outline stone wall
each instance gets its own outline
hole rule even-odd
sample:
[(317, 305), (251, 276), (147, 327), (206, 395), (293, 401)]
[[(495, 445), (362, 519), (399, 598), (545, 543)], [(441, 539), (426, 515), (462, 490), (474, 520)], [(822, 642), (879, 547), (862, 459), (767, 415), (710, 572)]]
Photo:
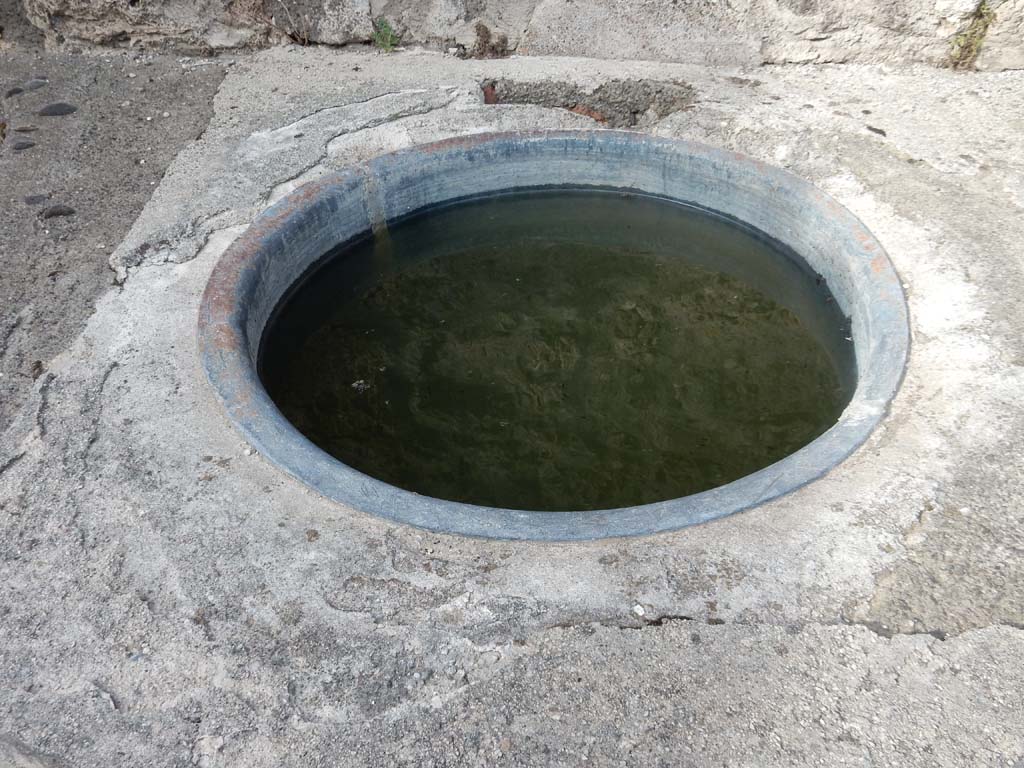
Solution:
[[(284, 40), (329, 44), (366, 43), (373, 37), (373, 18), (385, 17), (406, 41), (494, 54), (509, 48), (519, 53), (658, 60), (689, 63), (724, 64), (871, 62), (946, 64), (957, 36), (977, 33), (978, 0), (647, 0), (23, 0), (28, 18), (54, 42), (73, 41), (96, 44), (161, 43), (185, 49), (216, 49), (263, 45)], [(982, 6), (987, 17), (976, 66), (992, 70), (1024, 67), (1024, 0), (990, 0)]]

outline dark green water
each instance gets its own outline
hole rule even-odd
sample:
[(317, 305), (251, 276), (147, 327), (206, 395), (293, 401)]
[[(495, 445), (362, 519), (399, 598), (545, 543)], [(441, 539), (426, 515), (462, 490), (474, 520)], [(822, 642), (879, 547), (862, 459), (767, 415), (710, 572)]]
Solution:
[(759, 235), (701, 210), (642, 196), (603, 192), (561, 191), (478, 199), (392, 224), (388, 237), (366, 240), (334, 253), (290, 297), (264, 336), (260, 375), (284, 415), (319, 447), (366, 474), (420, 494), (483, 505), (532, 510), (575, 510), (623, 507), (679, 497), (727, 483), (785, 457), (833, 426), (853, 391), (853, 353), (843, 319), (826, 287)]

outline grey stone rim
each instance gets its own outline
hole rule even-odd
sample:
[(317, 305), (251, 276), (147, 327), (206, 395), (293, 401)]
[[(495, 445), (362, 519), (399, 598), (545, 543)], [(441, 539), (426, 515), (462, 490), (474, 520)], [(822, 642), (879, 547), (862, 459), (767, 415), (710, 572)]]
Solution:
[[(564, 541), (641, 535), (675, 530), (745, 510), (795, 490), (824, 475), (860, 446), (884, 417), (902, 379), (909, 350), (909, 316), (900, 280), (882, 246), (858, 219), (834, 199), (794, 175), (739, 154), (694, 143), (617, 131), (489, 133), (458, 138), (382, 156), (307, 184), (262, 214), (219, 260), (204, 291), (199, 315), (199, 348), (202, 364), (231, 421), (266, 459), (326, 497), (370, 514), (434, 531), (489, 538)], [(291, 285), (333, 247), (380, 224), (445, 201), (490, 193), (545, 186), (619, 188), (702, 206), (746, 222), (790, 247), (827, 280), (835, 299), (850, 319), (857, 360), (858, 383), (852, 399), (835, 425), (812, 442), (778, 462), (728, 484), (690, 496), (636, 507), (578, 512), (541, 512), (484, 507), (426, 497), (392, 486), (349, 467), (315, 446), (284, 418), (264, 390), (255, 366), (261, 337), (272, 310)]]

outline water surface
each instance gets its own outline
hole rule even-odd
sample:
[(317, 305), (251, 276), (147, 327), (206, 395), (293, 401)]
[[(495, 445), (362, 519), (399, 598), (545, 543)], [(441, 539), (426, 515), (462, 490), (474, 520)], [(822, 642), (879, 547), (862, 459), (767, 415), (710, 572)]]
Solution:
[(564, 190), (490, 197), (427, 212), (392, 225), (386, 235), (363, 240), (336, 251), (294, 291), (265, 334), (261, 362), (263, 382), (284, 415), (319, 447), (366, 474), (423, 495), (490, 506), (535, 510), (579, 510), (623, 507), (679, 497), (724, 484), (778, 461), (833, 426), (853, 391), (853, 353), (844, 319), (823, 282), (761, 234), (702, 210), (640, 195)]

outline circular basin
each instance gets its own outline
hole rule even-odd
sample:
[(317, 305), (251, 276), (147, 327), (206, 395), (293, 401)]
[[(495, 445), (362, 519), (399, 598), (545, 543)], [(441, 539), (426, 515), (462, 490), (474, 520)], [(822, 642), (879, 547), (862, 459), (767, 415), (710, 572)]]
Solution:
[[(878, 242), (850, 212), (802, 179), (735, 153), (675, 140), (614, 131), (491, 134), (455, 139), (390, 154), (309, 183), (261, 215), (217, 263), (201, 303), (199, 340), (202, 363), (231, 420), (248, 441), (270, 461), (323, 495), (364, 512), (436, 531), (505, 539), (577, 540), (664, 532), (740, 512), (814, 481), (854, 451), (882, 419), (902, 377), (909, 344), (907, 309), (897, 274)], [(675, 223), (700, 210), (707, 220), (727, 223), (750, 241), (770, 244), (784, 264), (753, 272), (730, 262), (730, 249), (708, 250), (699, 269), (745, 278), (770, 297), (752, 293), (747, 303), (776, 299), (808, 323), (839, 364), (843, 396), (826, 423), (799, 440), (785, 456), (750, 450), (749, 474), (720, 475), (722, 485), (674, 483), (671, 461), (662, 456), (658, 485), (645, 494), (642, 480), (619, 494), (554, 493), (558, 484), (587, 489), (599, 482), (540, 472), (536, 489), (518, 496), (515, 489), (526, 485), (515, 475), (501, 475), (506, 491), (483, 482), (465, 493), (431, 475), (427, 447), (389, 463), (385, 452), (364, 465), (358, 459), (367, 452), (340, 449), (290, 409), (281, 397), (281, 376), (267, 370), (266, 357), (286, 372), (301, 359), (274, 351), (289, 346), (274, 339), (290, 307), (329, 303), (333, 294), (315, 286), (330, 277), (333, 287), (390, 271), (393, 252), (458, 250), (460, 237), (478, 245), (487, 237), (499, 244), (517, 238), (514, 228), (504, 232), (508, 221), (532, 232), (555, 231), (562, 220), (589, 234), (591, 249), (578, 259), (591, 267), (589, 282), (616, 270), (616, 248), (628, 248), (630, 238), (672, 244), (673, 238), (696, 237), (694, 225)], [(519, 265), (518, 256), (487, 243), (489, 260), (460, 262), (462, 273), (435, 265), (432, 281), (397, 267), (389, 289), (415, 284), (433, 291), (490, 274), (531, 286), (524, 296), (535, 303), (537, 295), (558, 284), (558, 259)], [(692, 278), (654, 269), (672, 267), (671, 260), (643, 268), (656, 275), (633, 294), (619, 296), (617, 286), (586, 312), (635, 333), (661, 306), (645, 307), (642, 299), (656, 289), (684, 293), (693, 286)], [(505, 293), (460, 292), (475, 300), (478, 314), (494, 305), (493, 325), (503, 337), (487, 336), (487, 345), (499, 344), (496, 368), (526, 353), (529, 376), (539, 364), (558, 365), (560, 339), (545, 344), (528, 338), (500, 354), (515, 334), (514, 306), (503, 306)], [(621, 492), (631, 458), (652, 451), (641, 431), (639, 443), (609, 432), (608, 444), (620, 451), (592, 469), (608, 488)], [(714, 311), (731, 297), (747, 296), (730, 282), (691, 289)], [(641, 226), (633, 230), (610, 223), (616, 209), (604, 199), (641, 201), (632, 203)], [(596, 414), (616, 410), (614, 382), (602, 400), (600, 387), (591, 387), (587, 402), (598, 403)], [(374, 381), (359, 376), (346, 399), (363, 408)], [(319, 357), (293, 377), (290, 386), (311, 399), (302, 381), (317, 376)], [(461, 459), (472, 466), (475, 432), (463, 433), (450, 446), (465, 446)], [(448, 337), (479, 332), (479, 322), (451, 322)], [(459, 358), (460, 374), (473, 374), (487, 355)], [(400, 481), (405, 463), (420, 460), (422, 480)], [(580, 379), (526, 383), (539, 393), (544, 386), (578, 387)], [(470, 397), (480, 386), (463, 381), (447, 398)], [(377, 359), (376, 341), (352, 343), (366, 359)], [(415, 223), (426, 219), (426, 211), (449, 210), (432, 229)], [(405, 392), (419, 371), (379, 391)], [(583, 307), (530, 310), (551, 319)], [(391, 445), (403, 448), (423, 430), (400, 433)], [(595, 356), (623, 347), (589, 342)], [(539, 428), (519, 433), (525, 446), (538, 440)], [(664, 422), (680, 434), (694, 418)], [(671, 369), (651, 367), (648, 376), (671, 379)], [(332, 267), (340, 254), (355, 254), (341, 271)], [(751, 404), (737, 399), (722, 412), (740, 412)], [(654, 349), (672, 351), (660, 337), (646, 340)], [(674, 436), (652, 432), (651, 442), (671, 442)], [(456, 358), (467, 348), (466, 338), (456, 339)], [(625, 466), (622, 483), (615, 483), (615, 466)], [(461, 304), (448, 319), (465, 320)], [(504, 369), (483, 378), (509, 378)], [(436, 314), (411, 313), (440, 323)], [(363, 433), (372, 439), (373, 420)], [(492, 420), (496, 431), (509, 424)], [(817, 325), (835, 326), (827, 335)]]

